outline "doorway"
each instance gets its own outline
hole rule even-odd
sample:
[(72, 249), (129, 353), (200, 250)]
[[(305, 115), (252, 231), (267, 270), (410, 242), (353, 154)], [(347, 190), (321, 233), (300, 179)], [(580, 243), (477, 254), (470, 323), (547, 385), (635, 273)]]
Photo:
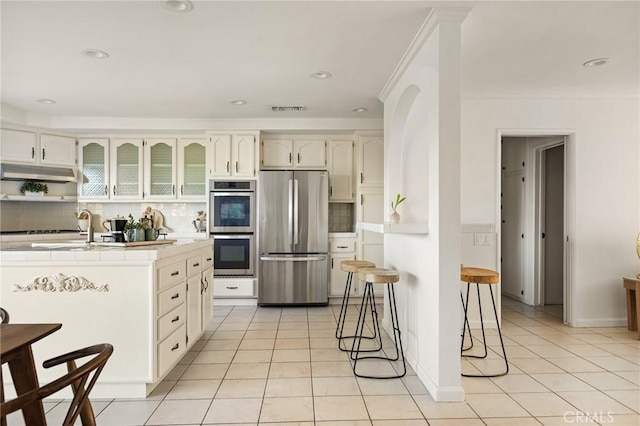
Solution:
[(500, 222), (501, 271), (502, 295), (533, 306), (549, 306), (564, 322), (568, 322), (567, 247), (567, 238), (566, 189), (567, 175), (566, 136), (501, 136)]

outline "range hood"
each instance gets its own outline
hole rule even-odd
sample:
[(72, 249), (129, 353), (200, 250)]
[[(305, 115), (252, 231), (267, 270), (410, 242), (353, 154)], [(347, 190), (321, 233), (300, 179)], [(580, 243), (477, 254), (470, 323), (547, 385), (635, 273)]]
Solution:
[(53, 183), (58, 183), (77, 182), (76, 169), (71, 167), (51, 167), (35, 165), (30, 165), (6, 163), (0, 163), (0, 180), (22, 181), (29, 180)]

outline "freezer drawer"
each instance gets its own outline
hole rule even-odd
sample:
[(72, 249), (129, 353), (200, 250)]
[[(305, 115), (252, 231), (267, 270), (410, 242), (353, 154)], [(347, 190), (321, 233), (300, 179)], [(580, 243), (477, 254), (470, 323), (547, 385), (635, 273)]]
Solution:
[(260, 255), (260, 277), (258, 291), (258, 302), (259, 306), (294, 304), (299, 305), (328, 304), (328, 254), (308, 254), (306, 255)]

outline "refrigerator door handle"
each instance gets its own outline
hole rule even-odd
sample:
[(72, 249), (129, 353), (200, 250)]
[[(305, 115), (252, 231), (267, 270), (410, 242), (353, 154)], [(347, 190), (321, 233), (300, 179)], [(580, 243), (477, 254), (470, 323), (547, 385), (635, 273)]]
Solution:
[(294, 227), (293, 231), (294, 235), (293, 236), (294, 240), (293, 241), (295, 247), (299, 242), (299, 236), (298, 223), (299, 219), (298, 215), (299, 209), (299, 196), (298, 179), (294, 179), (294, 214), (293, 212), (294, 217), (294, 221), (293, 223)]
[(288, 241), (291, 245), (293, 235), (292, 234), (293, 212), (293, 180), (289, 178), (288, 185)]
[(284, 256), (260, 256), (260, 260), (265, 261), (293, 262), (322, 261), (326, 259), (326, 255), (317, 255), (315, 256), (298, 256), (294, 257)]

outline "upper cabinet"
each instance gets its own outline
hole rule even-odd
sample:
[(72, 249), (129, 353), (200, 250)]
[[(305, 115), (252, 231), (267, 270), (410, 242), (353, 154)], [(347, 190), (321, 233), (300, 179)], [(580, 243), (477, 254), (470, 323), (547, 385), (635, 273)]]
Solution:
[(184, 200), (197, 200), (202, 201), (206, 199), (207, 191), (207, 148), (209, 140), (206, 138), (183, 138), (178, 140), (178, 184), (180, 189), (177, 197)]
[(239, 133), (216, 133), (211, 136), (211, 149), (212, 153), (210, 177), (254, 177), (256, 172), (256, 143), (258, 136), (258, 132), (243, 132)]
[(110, 158), (111, 198), (121, 200), (139, 200), (143, 198), (143, 138), (115, 138), (110, 140)]
[(169, 137), (146, 138), (80, 138), (78, 147), (79, 171), (78, 197), (80, 201), (119, 200), (175, 200), (201, 202), (206, 202), (207, 195), (208, 153), (210, 141), (209, 137)]
[(354, 142), (351, 140), (329, 140), (327, 150), (330, 186), (329, 202), (354, 202), (354, 174), (353, 170), (354, 162)]
[(261, 165), (261, 169), (327, 169), (327, 141), (323, 138), (297, 137), (266, 137), (262, 139)]
[(49, 134), (51, 133), (39, 133), (31, 131), (3, 128), (0, 132), (0, 157), (3, 161), (27, 163), (58, 166), (76, 166), (76, 138), (68, 136)]
[(109, 198), (109, 139), (105, 138), (80, 138), (78, 148), (78, 167), (79, 171), (78, 182), (78, 199), (101, 200)]
[(359, 135), (359, 150), (358, 155), (359, 171), (358, 182), (360, 188), (373, 187), (382, 187), (384, 183), (384, 152), (383, 137), (381, 133), (378, 135)]
[(144, 139), (144, 198), (151, 200), (170, 200), (176, 198), (176, 153), (177, 139), (173, 138)]

